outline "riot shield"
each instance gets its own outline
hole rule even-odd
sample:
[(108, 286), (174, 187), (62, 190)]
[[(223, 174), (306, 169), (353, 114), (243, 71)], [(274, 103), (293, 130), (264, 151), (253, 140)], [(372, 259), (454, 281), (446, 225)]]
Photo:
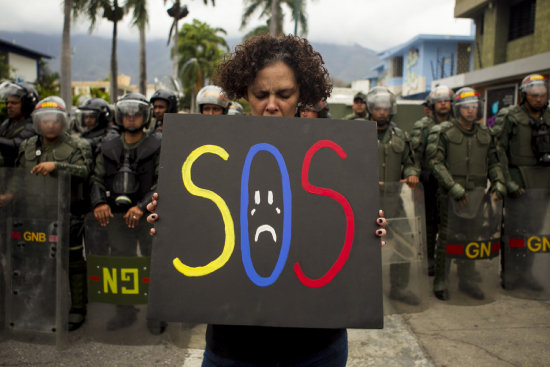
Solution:
[(482, 188), (477, 188), (467, 193), (467, 203), (460, 203), (450, 198), (445, 204), (441, 204), (442, 213), (447, 216), (441, 219), (444, 232), (440, 234), (444, 242), (445, 258), (444, 268), (436, 266), (436, 272), (444, 271), (448, 289), (450, 303), (464, 305), (472, 305), (493, 302), (498, 288), (499, 256), (501, 241), (502, 200), (493, 200), (491, 195)]
[(150, 226), (143, 217), (136, 228), (129, 228), (124, 219), (122, 213), (115, 213), (106, 227), (101, 227), (91, 212), (85, 218), (85, 242), (87, 258), (88, 278), (88, 304), (87, 318), (84, 327), (85, 333), (94, 339), (105, 343), (136, 345), (155, 344), (160, 342), (159, 336), (167, 325), (160, 320), (147, 320), (147, 306), (151, 247), (152, 239), (149, 233)]
[(528, 189), (520, 198), (506, 198), (503, 233), (502, 285), (511, 295), (523, 298), (542, 299), (550, 299), (550, 189)]
[(427, 262), (425, 251), (425, 229), (424, 196), (423, 188), (420, 183), (412, 191), (407, 184), (397, 182), (393, 183), (386, 183), (380, 186), (380, 203), (387, 221), (387, 228), (386, 245), (382, 250), (384, 302), (384, 314), (420, 312), (426, 308), (429, 297), (428, 277), (426, 272)]
[(68, 281), (69, 215), (70, 176), (58, 172), (54, 175), (40, 176), (31, 175), (25, 170), (10, 168), (1, 168), (0, 204), (2, 213), (0, 224), (1, 234), (0, 251), (0, 265), (3, 269), (3, 320), (5, 325), (6, 335), (13, 338), (50, 343), (55, 342), (58, 347), (64, 347), (67, 343), (69, 298)]

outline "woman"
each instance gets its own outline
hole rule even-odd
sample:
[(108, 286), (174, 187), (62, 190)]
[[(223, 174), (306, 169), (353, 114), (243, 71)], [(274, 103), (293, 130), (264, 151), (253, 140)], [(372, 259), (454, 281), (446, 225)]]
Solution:
[[(299, 103), (312, 105), (329, 96), (332, 88), (326, 68), (320, 54), (313, 49), (307, 40), (293, 36), (277, 37), (263, 35), (248, 40), (236, 47), (235, 52), (219, 66), (215, 81), (232, 99), (245, 98), (250, 104), (252, 116), (273, 116), (294, 117)], [(347, 358), (347, 334), (345, 329), (323, 329), (287, 328), (222, 325), (208, 325), (203, 366), (345, 366)], [(153, 212), (156, 207), (156, 195), (147, 208)], [(152, 224), (159, 218), (156, 214), (152, 214), (149, 220)], [(381, 227), (376, 234), (382, 236), (386, 232)], [(385, 218), (378, 218), (379, 225), (384, 226)]]

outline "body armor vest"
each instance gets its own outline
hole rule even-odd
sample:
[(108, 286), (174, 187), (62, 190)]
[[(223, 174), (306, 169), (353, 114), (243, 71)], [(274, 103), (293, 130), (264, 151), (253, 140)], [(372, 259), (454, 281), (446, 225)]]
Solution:
[(391, 123), (382, 139), (383, 140), (378, 140), (379, 172), (379, 181), (388, 182), (396, 182), (400, 180), (402, 176), (402, 157), (406, 147), (406, 138), (403, 132), (392, 124)]
[[(136, 147), (129, 150), (125, 149), (120, 136), (113, 134), (104, 139), (102, 145), (102, 152), (104, 156), (105, 172), (105, 185), (107, 190), (113, 191), (113, 187), (114, 179), (124, 163), (125, 157), (129, 158), (129, 166), (139, 182), (139, 186), (135, 192), (128, 194), (134, 204), (141, 200), (146, 194), (150, 192), (151, 188), (157, 180), (155, 172), (155, 166), (157, 157), (160, 152), (160, 138), (154, 134), (148, 136)], [(116, 208), (112, 194), (108, 199), (110, 205), (112, 209)]]
[(467, 131), (459, 127), (456, 121), (453, 126), (444, 132), (446, 138), (448, 142), (447, 150), (446, 165), (454, 180), (468, 190), (478, 187), (485, 187), (487, 182), (488, 174), (488, 154), (491, 141), (491, 135), (486, 127), (474, 124), (473, 131)]

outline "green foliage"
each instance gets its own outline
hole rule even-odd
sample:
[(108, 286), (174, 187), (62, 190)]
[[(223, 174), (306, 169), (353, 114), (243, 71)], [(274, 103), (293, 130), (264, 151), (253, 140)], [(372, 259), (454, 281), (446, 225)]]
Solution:
[(59, 82), (59, 74), (56, 72), (51, 72), (51, 71), (47, 62), (41, 59), (39, 62), (39, 72), (36, 83), (36, 89), (40, 96), (40, 99), (42, 99), (53, 95), (58, 96), (60, 95)]
[[(300, 30), (300, 35), (304, 36), (307, 35), (308, 30), (308, 26), (306, 10), (306, 0), (278, 0), (277, 9), (277, 22), (276, 33), (280, 35), (285, 33), (283, 25), (284, 19), (283, 4), (285, 5), (291, 15), (291, 20), (296, 21), (295, 6), (296, 4), (298, 7), (298, 23)], [(244, 0), (245, 7), (243, 12), (241, 24), (241, 29), (245, 28), (253, 15), (259, 11), (260, 13), (258, 18), (266, 18), (267, 29), (269, 32), (269, 27), (272, 17), (272, 2), (275, 0)], [(258, 28), (264, 28), (261, 25), (245, 36), (245, 40), (253, 33), (257, 32)], [(262, 32), (255, 34), (261, 34)]]
[(10, 79), (10, 75), (13, 70), (6, 61), (4, 56), (0, 55), (0, 80), (9, 79)]
[[(204, 85), (204, 81), (212, 77), (219, 63), (223, 58), (229, 47), (225, 39), (217, 34), (226, 34), (225, 30), (221, 28), (212, 28), (207, 24), (195, 19), (191, 24), (184, 24), (179, 31), (177, 50), (179, 56), (178, 67), (180, 71), (180, 79), (182, 82), (185, 96), (195, 95), (198, 90)], [(191, 100), (189, 96), (184, 99), (184, 107), (189, 108)]]

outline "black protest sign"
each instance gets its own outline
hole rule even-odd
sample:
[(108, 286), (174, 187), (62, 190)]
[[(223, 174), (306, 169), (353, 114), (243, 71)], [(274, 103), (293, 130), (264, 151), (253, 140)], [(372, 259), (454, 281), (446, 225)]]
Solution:
[(149, 303), (149, 316), (162, 320), (244, 325), (339, 328), (343, 327), (382, 328), (381, 257), (380, 241), (375, 235), (379, 200), (377, 170), (376, 128), (373, 122), (317, 119), (184, 115), (169, 114), (164, 125), (158, 188), (159, 196), (157, 233), (153, 246)]

